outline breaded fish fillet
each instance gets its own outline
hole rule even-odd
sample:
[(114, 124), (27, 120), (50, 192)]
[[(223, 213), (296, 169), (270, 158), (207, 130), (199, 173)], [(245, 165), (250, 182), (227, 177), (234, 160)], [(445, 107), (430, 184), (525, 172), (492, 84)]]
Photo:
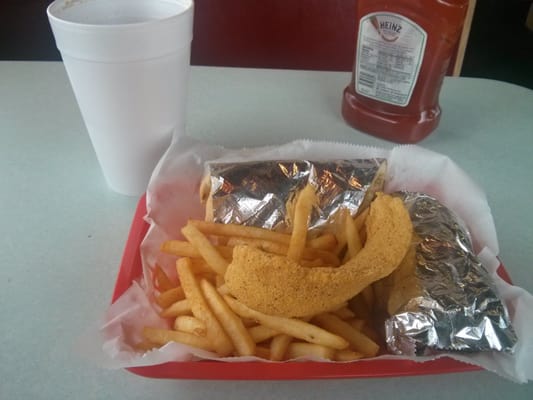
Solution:
[(291, 317), (304, 317), (330, 310), (353, 297), (370, 284), (388, 275), (400, 264), (411, 243), (412, 227), (410, 217), (401, 200), (387, 195), (380, 195), (371, 203), (369, 215), (366, 222), (367, 238), (366, 244), (356, 256), (340, 267), (304, 267), (286, 257), (269, 254), (250, 246), (235, 246), (233, 260), (226, 271), (225, 278), (226, 284), (233, 296), (253, 309), (269, 314)]

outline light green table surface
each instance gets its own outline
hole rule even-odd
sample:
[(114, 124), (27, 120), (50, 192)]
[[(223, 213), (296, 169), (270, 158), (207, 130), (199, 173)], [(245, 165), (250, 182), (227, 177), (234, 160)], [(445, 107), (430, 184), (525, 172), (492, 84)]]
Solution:
[[(115, 194), (108, 189), (101, 174), (62, 64), (34, 62), (0, 62), (0, 75), (0, 399), (261, 399), (265, 398), (338, 399), (370, 398), (381, 399), (533, 399), (533, 383), (518, 385), (487, 372), (476, 372), (416, 377), (305, 381), (167, 381), (142, 378), (125, 371), (101, 370), (79, 357), (72, 345), (87, 326), (99, 318), (109, 302), (127, 234), (138, 199)], [(502, 259), (515, 283), (533, 293), (533, 91), (501, 82), (467, 78), (446, 78), (441, 95), (443, 116), (439, 129), (419, 145), (449, 156), (486, 190), (498, 232)], [(340, 115), (341, 93), (350, 77), (347, 73), (193, 67), (189, 95), (188, 132), (192, 136), (231, 147), (251, 146), (280, 143), (299, 138), (324, 139), (389, 147), (393, 144), (357, 132), (346, 125)]]

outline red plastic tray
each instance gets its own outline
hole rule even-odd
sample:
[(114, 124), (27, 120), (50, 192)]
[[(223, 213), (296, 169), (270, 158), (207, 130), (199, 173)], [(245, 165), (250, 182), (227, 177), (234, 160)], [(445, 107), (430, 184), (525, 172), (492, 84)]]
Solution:
[[(311, 361), (303, 362), (270, 363), (262, 362), (244, 362), (230, 363), (218, 361), (209, 361), (171, 362), (153, 366), (126, 368), (132, 373), (146, 377), (155, 378), (178, 379), (249, 380), (284, 380), (307, 379), (358, 378), (454, 373), (481, 370), (478, 366), (460, 362), (450, 358), (445, 357), (421, 363), (407, 360), (389, 360), (373, 359), (349, 363), (324, 363)], [(123, 256), (112, 299), (113, 302), (128, 289), (134, 279), (138, 278), (142, 271), (140, 251), (140, 244), (148, 230), (148, 225), (143, 218), (146, 213), (145, 198), (144, 195), (139, 202), (134, 216)], [(498, 271), (502, 278), (511, 282), (502, 264)]]

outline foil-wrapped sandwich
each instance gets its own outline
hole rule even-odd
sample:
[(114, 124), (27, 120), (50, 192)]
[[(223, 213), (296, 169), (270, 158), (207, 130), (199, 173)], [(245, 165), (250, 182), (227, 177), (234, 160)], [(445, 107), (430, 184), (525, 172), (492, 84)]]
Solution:
[(511, 325), (506, 308), (499, 298), (495, 287), (489, 275), (474, 253), (469, 233), (458, 217), (436, 199), (426, 194), (405, 192), (396, 195), (401, 197), (409, 212), (413, 224), (414, 238), (411, 248), (398, 268), (382, 283), (388, 288), (387, 311), (390, 316), (385, 322), (386, 341), (390, 351), (397, 354), (412, 355), (427, 355), (442, 351), (484, 351), (491, 350), (511, 352), (517, 340), (515, 333)]
[(318, 201), (310, 221), (310, 230), (320, 228), (334, 221), (341, 210), (348, 209), (351, 215), (355, 215), (358, 210), (366, 208), (376, 192), (383, 190), (386, 168), (386, 159), (367, 159), (327, 161), (323, 162), (302, 160), (267, 161), (240, 163), (211, 163), (206, 166), (207, 170), (200, 189), (200, 197), (206, 204), (206, 219), (216, 222), (238, 224), (261, 227), (278, 231), (287, 231), (291, 224), (290, 220), (291, 212), (297, 193), (309, 184), (316, 188)]

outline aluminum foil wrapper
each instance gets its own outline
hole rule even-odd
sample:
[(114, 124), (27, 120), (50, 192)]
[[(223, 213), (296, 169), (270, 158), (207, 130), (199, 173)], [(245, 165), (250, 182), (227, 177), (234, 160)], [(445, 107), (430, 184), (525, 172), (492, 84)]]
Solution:
[(324, 227), (328, 223), (333, 222), (341, 209), (348, 209), (353, 216), (360, 207), (364, 208), (370, 201), (376, 191), (383, 190), (386, 168), (386, 159), (367, 159), (325, 161), (321, 162), (302, 160), (270, 161), (235, 163), (208, 163), (201, 190), (201, 199), (207, 202), (206, 210), (207, 218), (216, 222), (256, 226), (279, 231), (287, 231), (290, 226), (289, 209), (298, 192), (308, 184), (313, 185), (317, 191), (318, 202), (311, 215), (310, 230)]
[(403, 199), (412, 219), (415, 234), (412, 268), (400, 266), (387, 280), (389, 284), (389, 313), (394, 312), (385, 322), (385, 331), (388, 348), (392, 353), (412, 356), (435, 354), (444, 351), (458, 351), (473, 352), (493, 350), (511, 352), (517, 340), (505, 306), (500, 299), (491, 278), (474, 253), (469, 233), (458, 217), (436, 199), (421, 193), (402, 192), (395, 194)]

